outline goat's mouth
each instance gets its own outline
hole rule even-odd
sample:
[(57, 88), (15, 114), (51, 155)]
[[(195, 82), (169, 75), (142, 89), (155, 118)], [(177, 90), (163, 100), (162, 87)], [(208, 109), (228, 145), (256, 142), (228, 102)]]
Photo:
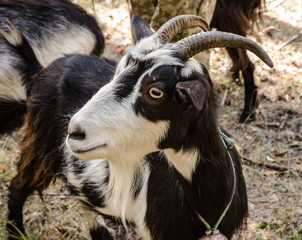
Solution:
[(108, 146), (106, 143), (104, 144), (93, 147), (85, 149), (72, 149), (73, 152), (77, 154), (83, 154), (97, 150), (103, 149), (107, 147)]

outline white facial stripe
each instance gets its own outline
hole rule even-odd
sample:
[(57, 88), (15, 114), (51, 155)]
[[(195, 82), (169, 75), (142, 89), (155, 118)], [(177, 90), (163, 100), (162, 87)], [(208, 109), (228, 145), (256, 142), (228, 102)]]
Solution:
[(203, 70), (199, 62), (194, 58), (190, 58), (185, 62), (185, 66), (181, 69), (181, 75), (184, 77), (189, 77), (193, 72), (197, 72), (202, 74), (203, 76), (204, 74)]
[(142, 39), (141, 41), (137, 43), (134, 47), (129, 50), (129, 54), (135, 58), (136, 59), (141, 59), (145, 57), (146, 55), (146, 53), (153, 51), (160, 48), (163, 44), (162, 42), (158, 41), (152, 36), (150, 36), (150, 37)]
[(168, 65), (183, 66), (183, 63), (179, 61), (181, 60), (178, 58), (174, 57), (176, 50), (171, 48), (172, 44), (166, 43), (163, 44), (162, 42), (153, 36), (151, 36), (148, 38), (142, 39), (139, 43), (129, 50), (129, 54), (135, 59), (139, 59), (141, 61), (151, 61), (155, 64)]
[(181, 150), (177, 152), (176, 153), (174, 149), (165, 149), (164, 152), (170, 162), (183, 177), (190, 182), (191, 182), (192, 178), (192, 175), (196, 168), (199, 162), (200, 156), (200, 152), (196, 149), (194, 149), (188, 152), (183, 152), (185, 151)]
[(116, 69), (115, 73), (115, 77), (112, 79), (116, 79), (116, 78), (119, 74), (120, 72), (124, 71), (124, 70), (127, 66), (128, 58), (129, 60), (129, 55), (127, 54), (123, 56), (119, 62)]

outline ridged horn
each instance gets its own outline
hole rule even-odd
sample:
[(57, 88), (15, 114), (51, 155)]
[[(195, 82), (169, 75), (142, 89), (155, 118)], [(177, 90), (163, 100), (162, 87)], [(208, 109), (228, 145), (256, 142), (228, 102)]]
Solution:
[(230, 33), (217, 31), (211, 31), (213, 32), (199, 33), (185, 38), (175, 43), (174, 43), (173, 47), (178, 50), (181, 56), (185, 58), (189, 58), (199, 53), (208, 49), (219, 47), (242, 48), (246, 49), (252, 52), (256, 55), (266, 64), (270, 67), (273, 68), (273, 63), (271, 59), (268, 55), (258, 44), (253, 41), (242, 36)]
[(203, 29), (204, 31), (208, 31), (209, 29), (208, 22), (207, 24), (206, 20), (201, 17), (194, 15), (180, 15), (171, 19), (161, 26), (155, 34), (155, 36), (162, 40), (164, 42), (168, 42), (178, 33), (188, 28), (195, 27), (199, 27)]

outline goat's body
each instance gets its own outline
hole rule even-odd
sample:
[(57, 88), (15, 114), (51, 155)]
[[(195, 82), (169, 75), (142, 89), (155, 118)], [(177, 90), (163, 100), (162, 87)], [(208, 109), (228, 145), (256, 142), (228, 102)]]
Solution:
[[(92, 54), (99, 55), (102, 53), (104, 46), (104, 38), (96, 20), (88, 15), (83, 9), (72, 3), (66, 0), (42, 0), (32, 0), (28, 1), (24, 0), (0, 0), (0, 28), (6, 30), (7, 19), (17, 27), (28, 40), (34, 51), (39, 61), (43, 66), (47, 66), (54, 60), (67, 54), (74, 53)], [(22, 77), (16, 69), (23, 64), (19, 56), (7, 45), (2, 37), (0, 37), (0, 116), (0, 134), (9, 133), (22, 125), (26, 108), (24, 102), (26, 98), (26, 93), (21, 81)]]
[[(211, 23), (211, 27), (221, 31), (229, 32), (241, 35), (242, 36), (246, 36), (251, 27), (257, 20), (257, 18), (261, 4), (261, 0), (217, 0), (217, 1), (213, 17)], [(238, 81), (240, 76), (239, 74), (241, 70), (244, 81), (245, 92), (244, 109), (238, 121), (243, 122), (250, 118), (251, 119), (255, 118), (254, 111), (257, 107), (257, 87), (254, 81), (254, 64), (250, 60), (245, 49), (227, 48), (227, 51), (233, 63), (231, 70), (233, 79)]]

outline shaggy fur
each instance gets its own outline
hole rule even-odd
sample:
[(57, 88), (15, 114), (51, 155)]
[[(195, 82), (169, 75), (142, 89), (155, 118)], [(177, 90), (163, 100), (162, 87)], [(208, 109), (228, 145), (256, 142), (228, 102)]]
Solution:
[[(67, 0), (0, 0), (0, 28), (7, 32), (9, 31), (9, 25), (8, 20), (16, 27), (17, 27), (28, 40), (34, 51), (40, 63), (44, 66), (49, 65), (52, 61), (69, 53), (78, 53), (100, 55), (104, 47), (104, 38), (96, 20), (90, 16), (80, 7)], [(24, 119), (24, 114), (27, 110), (25, 105), (26, 93), (21, 81), (22, 77), (17, 69), (23, 64), (22, 61), (9, 45), (7, 45), (2, 37), (0, 37), (0, 131), (0, 135), (10, 132), (22, 126)]]

